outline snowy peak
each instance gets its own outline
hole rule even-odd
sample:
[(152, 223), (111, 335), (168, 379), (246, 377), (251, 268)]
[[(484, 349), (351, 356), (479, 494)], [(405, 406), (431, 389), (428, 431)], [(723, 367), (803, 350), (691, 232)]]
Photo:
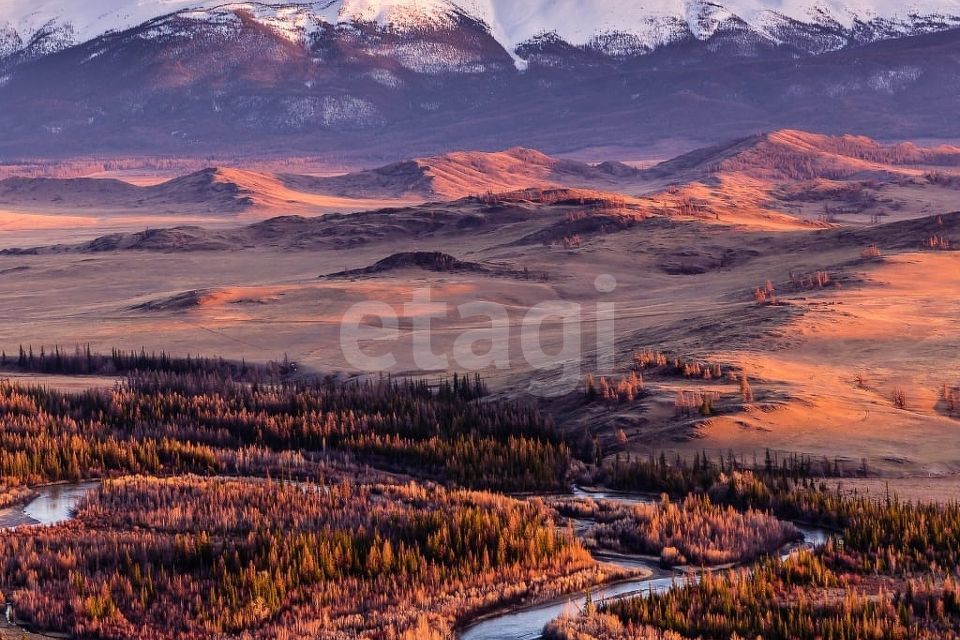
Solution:
[[(461, 9), (452, 2), (445, 0), (340, 0), (329, 4), (327, 20), (331, 22), (343, 23), (360, 22), (372, 23), (401, 29), (412, 26), (446, 26), (451, 24), (452, 19), (461, 13)], [(336, 15), (332, 15), (332, 10), (336, 10)]]
[(641, 53), (687, 37), (705, 41), (729, 26), (745, 28), (775, 43), (790, 39), (788, 32), (796, 26), (834, 36), (816, 38), (819, 48), (838, 48), (847, 44), (960, 26), (960, 0), (725, 0), (716, 2), (707, 0), (323, 0), (311, 2), (230, 2), (211, 0), (4, 0), (0, 12), (0, 56), (34, 45), (36, 55), (84, 42), (106, 33), (126, 30), (162, 16), (178, 13), (198, 20), (241, 11), (293, 40), (327, 25), (374, 24), (386, 30), (409, 31), (455, 27), (463, 17), (482, 23), (507, 52), (515, 53), (520, 47), (548, 34), (575, 47), (611, 48), (611, 53)]
[[(879, 0), (822, 1), (798, 0), (439, 0), (324, 0), (299, 3), (156, 0), (0, 0), (0, 15), (16, 25), (40, 25), (35, 32), (0, 26), (0, 148), (19, 154), (102, 148), (145, 150), (221, 149), (262, 142), (272, 148), (324, 149), (349, 155), (376, 148), (381, 159), (412, 150), (423, 155), (455, 148), (505, 148), (519, 143), (552, 150), (587, 145), (643, 145), (660, 138), (711, 139), (719, 129), (732, 136), (785, 127), (868, 133), (886, 138), (960, 135), (953, 112), (960, 69), (960, 30), (942, 31), (960, 25), (958, 0), (886, 6)], [(506, 168), (516, 161), (514, 151), (494, 159)], [(63, 42), (83, 41), (49, 56)], [(524, 167), (544, 164), (542, 159), (526, 158)], [(460, 163), (447, 172), (455, 180)]]
[(448, 22), (460, 11), (454, 4), (445, 0), (323, 0), (312, 2), (280, 2), (267, 0), (260, 2), (226, 2), (222, 0), (96, 0), (80, 2), (73, 0), (4, 0), (0, 12), (0, 47), (4, 32), (16, 33), (22, 42), (51, 29), (68, 29), (63, 45), (67, 46), (87, 41), (106, 33), (126, 30), (160, 17), (176, 14), (192, 19), (242, 12), (286, 34), (308, 30), (317, 23), (340, 24), (358, 21), (398, 27), (423, 26)]
[(870, 31), (894, 36), (941, 29), (960, 25), (960, 0), (917, 0), (902, 2), (894, 0), (525, 0), (457, 0), (464, 11), (484, 21), (509, 52), (540, 36), (551, 34), (574, 46), (590, 45), (598, 40), (609, 40), (610, 35), (628, 36), (647, 51), (683, 38), (709, 39), (726, 26), (742, 25), (777, 42), (786, 24), (804, 25), (828, 31)]

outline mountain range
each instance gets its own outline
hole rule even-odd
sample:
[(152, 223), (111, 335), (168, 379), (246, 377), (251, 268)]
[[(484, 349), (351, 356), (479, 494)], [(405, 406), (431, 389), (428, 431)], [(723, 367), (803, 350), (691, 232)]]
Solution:
[(49, 53), (111, 33), (121, 32), (151, 22), (168, 24), (176, 18), (217, 23), (225, 27), (239, 11), (294, 42), (307, 43), (328, 28), (373, 25), (400, 33), (462, 28), (466, 21), (480, 27), (523, 66), (537, 46), (546, 41), (582, 48), (613, 57), (645, 53), (669, 43), (691, 38), (705, 41), (721, 31), (741, 28), (774, 45), (790, 45), (809, 53), (822, 53), (852, 44), (930, 32), (960, 26), (960, 3), (954, 0), (883, 1), (795, 0), (787, 2), (735, 0), (719, 3), (702, 0), (527, 0), (521, 3), (510, 0), (326, 0), (311, 2), (225, 2), (221, 0), (102, 0), (79, 3), (62, 0), (7, 0), (0, 23), (5, 23), (2, 53)]
[[(499, 236), (498, 248), (556, 246), (571, 238), (590, 239), (630, 232), (640, 223), (660, 229), (688, 223), (700, 228), (724, 227), (773, 233), (831, 231), (816, 238), (817, 247), (868, 247), (881, 241), (885, 248), (913, 249), (955, 227), (959, 214), (948, 216), (948, 227), (932, 213), (931, 204), (955, 201), (960, 146), (925, 147), (909, 143), (886, 145), (858, 136), (828, 136), (784, 129), (696, 150), (642, 171), (612, 161), (595, 165), (554, 158), (530, 149), (512, 149), (497, 153), (463, 152), (408, 160), (375, 169), (331, 177), (210, 168), (145, 187), (105, 178), (11, 178), (0, 181), (0, 207), (58, 213), (61, 206), (74, 213), (165, 214), (166, 227), (156, 225), (145, 231), (113, 221), (105, 226), (106, 235), (0, 251), (0, 255), (18, 256), (123, 251), (186, 252), (237, 251), (254, 248), (354, 250), (384, 245), (398, 250), (397, 259), (336, 272), (343, 276), (367, 275), (410, 266), (478, 271), (475, 265), (448, 261), (433, 250), (438, 246), (456, 246), (466, 237)], [(730, 265), (756, 254), (700, 246), (661, 254), (656, 269), (671, 275), (691, 275)], [(378, 195), (393, 202), (390, 206), (358, 212), (318, 215), (317, 196), (359, 196)], [(214, 212), (201, 227), (193, 215), (204, 209)], [(509, 276), (523, 273), (518, 268), (482, 272)], [(424, 255), (410, 254), (410, 247), (434, 247)], [(866, 217), (889, 224), (865, 226)], [(223, 226), (229, 219), (245, 226)]]
[(101, 0), (79, 3), (62, 0), (6, 0), (0, 7), (0, 125), (6, 133), (0, 147), (6, 154), (101, 152), (197, 152), (258, 144), (265, 154), (278, 149), (349, 155), (432, 153), (458, 148), (503, 148), (520, 144), (552, 151), (607, 145), (638, 145), (669, 138), (714, 140), (787, 126), (889, 137), (960, 136), (954, 113), (960, 80), (960, 1), (922, 0), (903, 4), (886, 0), (815, 1), (599, 0), (326, 0), (308, 3), (225, 3), (215, 0)]
[(960, 168), (960, 146), (921, 147), (911, 143), (886, 145), (858, 136), (828, 136), (793, 130), (782, 130), (699, 149), (643, 170), (618, 162), (587, 163), (552, 157), (533, 149), (515, 148), (497, 152), (459, 152), (405, 160), (369, 170), (324, 177), (306, 174), (262, 172), (225, 167), (211, 167), (150, 185), (138, 185), (114, 178), (46, 178), (12, 177), (0, 180), (0, 207), (110, 211), (195, 212), (197, 207), (230, 215), (253, 209), (269, 212), (298, 211), (318, 203), (318, 197), (354, 199), (374, 198), (408, 204), (447, 202), (470, 197), (477, 200), (495, 199), (495, 194), (520, 193), (519, 199), (535, 198), (537, 190), (576, 189), (601, 193), (665, 193), (684, 198), (683, 187), (696, 183), (712, 186), (715, 198), (725, 190), (725, 181), (745, 179), (773, 193), (784, 183), (802, 182), (805, 190), (817, 189), (819, 180), (836, 191), (835, 181), (897, 182), (918, 180), (918, 166), (933, 172)]
[(142, 186), (111, 178), (45, 178), (11, 177), (0, 181), (0, 206), (112, 210), (184, 211), (194, 207), (226, 213), (236, 213), (251, 207), (291, 209), (295, 204), (316, 201), (312, 196), (325, 196), (359, 200), (374, 197), (416, 202), (452, 200), (474, 194), (497, 193), (529, 188), (551, 188), (567, 186), (611, 188), (628, 184), (643, 172), (619, 162), (592, 164), (550, 157), (535, 150), (515, 148), (500, 152), (458, 152), (437, 156), (405, 160), (374, 169), (328, 177), (289, 173), (268, 173), (220, 167), (211, 167), (152, 185)]

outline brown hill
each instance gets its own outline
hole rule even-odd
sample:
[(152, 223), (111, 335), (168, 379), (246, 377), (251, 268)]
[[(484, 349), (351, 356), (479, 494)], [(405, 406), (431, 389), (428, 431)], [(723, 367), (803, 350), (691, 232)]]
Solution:
[(786, 129), (740, 139), (732, 142), (697, 150), (661, 164), (650, 170), (650, 175), (697, 178), (720, 173), (737, 172), (756, 178), (778, 181), (787, 180), (798, 180), (867, 178), (889, 176), (907, 167), (960, 167), (960, 148), (946, 145), (929, 148), (920, 147), (912, 143), (886, 145), (863, 136), (831, 136)]
[(511, 277), (529, 277), (530, 274), (500, 265), (461, 260), (447, 253), (438, 251), (405, 251), (392, 254), (367, 267), (343, 271), (321, 277), (333, 279), (338, 278), (350, 278), (364, 276), (373, 276), (403, 269), (417, 269), (439, 273), (469, 273)]
[(197, 210), (237, 212), (253, 207), (279, 208), (294, 204), (313, 205), (319, 197), (364, 199), (451, 200), (474, 194), (530, 188), (575, 187), (612, 187), (627, 184), (639, 175), (639, 171), (625, 164), (611, 161), (596, 165), (551, 157), (529, 149), (516, 148), (501, 152), (458, 152), (445, 155), (404, 161), (374, 169), (332, 177), (319, 177), (296, 174), (274, 174), (229, 168), (208, 168), (155, 185), (139, 186), (115, 179), (73, 178), (10, 178), (0, 181), (0, 204), (19, 206), (45, 206), (79, 208)]
[(77, 206), (92, 206), (98, 204), (106, 207), (115, 202), (127, 201), (138, 198), (141, 192), (139, 188), (120, 180), (83, 178), (69, 179), (12, 177), (0, 181), (0, 202), (7, 204), (25, 204), (29, 203), (70, 205)]
[(411, 196), (448, 200), (486, 192), (497, 193), (532, 187), (589, 187), (612, 186), (638, 176), (640, 172), (630, 166), (616, 162), (607, 162), (595, 165), (548, 156), (538, 151), (518, 147), (499, 152), (459, 152), (404, 161), (374, 169), (330, 178), (312, 178), (307, 176), (289, 175), (279, 176), (284, 184), (294, 190), (311, 191), (346, 197), (404, 197)]
[(19, 206), (47, 205), (57, 207), (123, 209), (165, 209), (198, 208), (226, 212), (239, 212), (269, 197), (271, 187), (279, 184), (269, 176), (230, 169), (209, 168), (155, 185), (139, 186), (115, 179), (83, 178), (32, 178), (14, 177), (0, 181), (0, 204)]
[[(580, 241), (620, 234), (643, 234), (670, 228), (673, 233), (723, 233), (720, 228), (734, 226), (739, 233), (801, 232), (790, 234), (788, 242), (793, 248), (877, 247), (900, 250), (923, 248), (933, 238), (946, 240), (945, 246), (960, 246), (960, 213), (928, 215), (858, 229), (806, 221), (766, 209), (747, 198), (735, 204), (709, 203), (700, 208), (688, 197), (700, 187), (694, 184), (685, 190), (639, 198), (566, 189), (506, 194), (492, 199), (485, 197), (466, 198), (452, 202), (318, 217), (282, 216), (231, 229), (212, 229), (194, 226), (152, 229), (135, 233), (113, 233), (86, 242), (0, 250), (0, 256), (23, 256), (141, 251), (157, 253), (232, 252), (247, 249), (274, 249), (289, 251), (350, 250), (383, 246), (406, 247), (425, 242), (441, 246), (455, 246), (467, 237), (483, 237), (500, 248), (578, 245)], [(332, 272), (326, 277), (348, 277), (377, 274), (408, 267), (436, 271), (487, 273), (493, 275), (513, 275), (492, 264), (467, 262), (436, 251), (403, 250), (390, 253), (387, 258), (366, 267)], [(687, 274), (697, 268), (696, 253), (686, 246), (683, 253), (664, 253), (662, 267), (665, 271)], [(720, 256), (715, 262), (728, 266), (731, 258)], [(775, 252), (783, 249), (774, 242), (767, 249)]]

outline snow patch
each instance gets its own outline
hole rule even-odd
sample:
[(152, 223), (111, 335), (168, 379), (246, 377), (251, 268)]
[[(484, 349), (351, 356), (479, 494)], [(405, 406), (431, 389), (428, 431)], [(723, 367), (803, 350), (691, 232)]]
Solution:
[(649, 48), (654, 48), (688, 34), (700, 39), (710, 38), (727, 20), (738, 18), (755, 30), (768, 36), (766, 26), (787, 20), (850, 30), (862, 23), (884, 20), (892, 25), (897, 33), (910, 33), (919, 28), (941, 28), (938, 23), (960, 24), (960, 0), (628, 0), (458, 0), (458, 5), (468, 13), (485, 21), (496, 38), (510, 51), (544, 33), (555, 33), (563, 40), (576, 46), (588, 44), (602, 34), (629, 34)]
[(104, 54), (105, 52), (104, 48), (93, 52), (87, 56), (82, 60), (82, 63), (86, 63), (91, 61)]
[(365, 128), (383, 125), (384, 118), (374, 104), (366, 100), (347, 95), (345, 96), (327, 96), (319, 97), (311, 96), (285, 99), (283, 103), (286, 115), (282, 124), (293, 129), (302, 129), (312, 125), (320, 125), (326, 127), (348, 127)]
[[(577, 47), (601, 43), (601, 50), (617, 56), (652, 49), (681, 38), (707, 39), (732, 21), (740, 21), (774, 42), (783, 28), (793, 20), (819, 29), (825, 34), (841, 30), (868, 40), (960, 26), (960, 0), (343, 0), (232, 2), (221, 0), (1, 0), (0, 25), (0, 55), (28, 45), (40, 33), (43, 46), (37, 53), (91, 40), (97, 36), (138, 26), (158, 17), (181, 12), (184, 17), (224, 22), (228, 15), (241, 12), (293, 42), (304, 42), (326, 24), (347, 25), (358, 22), (375, 24), (386, 29), (404, 31), (454, 27), (464, 14), (487, 25), (493, 37), (522, 65), (516, 48), (548, 32)], [(824, 35), (823, 50), (845, 45), (844, 37), (832, 42)], [(438, 66), (435, 60), (413, 65), (431, 69)]]
[(210, 9), (197, 9), (181, 12), (178, 15), (184, 18), (222, 25), (233, 25), (239, 29), (242, 16), (268, 28), (280, 36), (294, 43), (305, 44), (310, 36), (318, 31), (324, 23), (323, 19), (312, 11), (312, 5), (274, 5), (245, 2), (222, 4)]
[(385, 69), (376, 68), (364, 74), (364, 76), (369, 78), (378, 83), (389, 88), (396, 89), (402, 88), (404, 86), (404, 82), (393, 73)]
[(486, 65), (469, 52), (451, 44), (429, 41), (409, 41), (390, 47), (380, 48), (376, 53), (396, 60), (405, 68), (421, 74), (458, 73), (467, 74), (475, 74), (482, 73), (487, 70)]
[[(361, 22), (375, 23), (381, 26), (403, 29), (412, 25), (423, 27), (433, 26), (438, 27), (453, 26), (459, 11), (458, 6), (449, 0), (341, 0), (331, 3), (325, 17), (332, 23)], [(336, 15), (333, 15), (333, 8), (337, 8)]]
[(922, 69), (912, 66), (897, 67), (899, 68), (885, 70), (872, 74), (867, 81), (868, 85), (877, 92), (886, 93), (891, 95), (902, 91), (919, 79), (922, 74)]
[(330, 97), (323, 97), (322, 106), (322, 123), (326, 126), (332, 126), (349, 125), (361, 127), (371, 127), (383, 124), (384, 120), (377, 107), (367, 100), (350, 96)]

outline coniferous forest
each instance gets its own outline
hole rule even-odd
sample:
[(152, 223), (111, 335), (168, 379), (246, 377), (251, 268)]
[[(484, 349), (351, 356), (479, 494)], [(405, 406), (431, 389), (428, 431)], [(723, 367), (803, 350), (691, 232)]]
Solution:
[(493, 495), (410, 483), (389, 485), (352, 483), (312, 484), (260, 480), (134, 477), (109, 481), (80, 504), (75, 522), (41, 531), (21, 530), (3, 536), (0, 577), (20, 616), (41, 628), (62, 630), (79, 637), (138, 639), (234, 637), (265, 638), (340, 637), (421, 638), (423, 633), (446, 634), (458, 617), (500, 599), (553, 594), (587, 587), (599, 577), (587, 552), (573, 536), (558, 531), (548, 511), (540, 505)]
[[(19, 625), (89, 639), (313, 638), (442, 639), (486, 613), (583, 592), (637, 572), (599, 560), (606, 552), (650, 560), (653, 569), (685, 568), (674, 589), (586, 604), (581, 613), (550, 622), (544, 637), (555, 640), (645, 639), (898, 640), (960, 637), (960, 504), (916, 504), (896, 498), (842, 493), (830, 486), (837, 477), (857, 472), (827, 460), (766, 455), (750, 464), (734, 455), (685, 458), (599, 456), (583, 434), (562, 433), (538, 408), (492, 398), (482, 380), (457, 376), (448, 380), (335, 379), (305, 377), (288, 361), (263, 365), (139, 353), (40, 352), (27, 348), (5, 365), (21, 373), (118, 376), (116, 386), (71, 393), (24, 382), (0, 381), (0, 476), (5, 507), (29, 500), (36, 485), (101, 478), (102, 485), (85, 496), (68, 523), (0, 531), (0, 589)], [(663, 496), (643, 503), (564, 496), (574, 483)], [(834, 532), (826, 546), (795, 550), (802, 536), (792, 522), (814, 524)]]
[(32, 484), (127, 473), (172, 474), (191, 472), (237, 474), (262, 473), (311, 475), (327, 454), (348, 456), (360, 462), (475, 488), (520, 491), (562, 488), (572, 455), (547, 420), (532, 408), (513, 404), (482, 402), (483, 382), (458, 378), (432, 386), (425, 382), (379, 380), (344, 383), (321, 380), (306, 382), (249, 382), (227, 374), (217, 366), (210, 372), (145, 371), (133, 373), (113, 390), (70, 394), (0, 381), (0, 412), (4, 417), (4, 428), (0, 434), (0, 477), (9, 485)]
[(8, 504), (29, 498), (31, 486), (101, 477), (104, 486), (87, 496), (70, 523), (47, 528), (22, 528), (0, 534), (0, 589), (22, 625), (86, 638), (337, 637), (417, 638), (444, 637), (463, 619), (512, 601), (580, 591), (622, 573), (596, 564), (575, 535), (559, 526), (555, 513), (543, 504), (470, 489), (505, 492), (557, 491), (566, 488), (572, 453), (550, 422), (533, 407), (490, 400), (480, 378), (421, 381), (378, 379), (348, 381), (294, 376), (296, 366), (286, 361), (260, 366), (208, 358), (113, 352), (112, 356), (27, 348), (5, 363), (13, 371), (66, 375), (122, 375), (114, 388), (68, 393), (42, 386), (0, 380), (0, 477)]
[(595, 606), (576, 617), (558, 620), (547, 626), (546, 637), (551, 640), (662, 638), (805, 640), (947, 639), (960, 637), (960, 503), (925, 504), (903, 501), (894, 496), (880, 497), (842, 493), (811, 477), (816, 466), (796, 458), (773, 465), (769, 459), (756, 469), (746, 469), (731, 460), (715, 461), (698, 457), (692, 464), (677, 460), (669, 463), (664, 459), (624, 461), (601, 472), (618, 484), (649, 489), (669, 486), (701, 495), (702, 499), (743, 509), (762, 508), (781, 518), (802, 520), (831, 527), (836, 532), (826, 545), (780, 558), (769, 557), (753, 567), (705, 574), (666, 592), (615, 600)]

